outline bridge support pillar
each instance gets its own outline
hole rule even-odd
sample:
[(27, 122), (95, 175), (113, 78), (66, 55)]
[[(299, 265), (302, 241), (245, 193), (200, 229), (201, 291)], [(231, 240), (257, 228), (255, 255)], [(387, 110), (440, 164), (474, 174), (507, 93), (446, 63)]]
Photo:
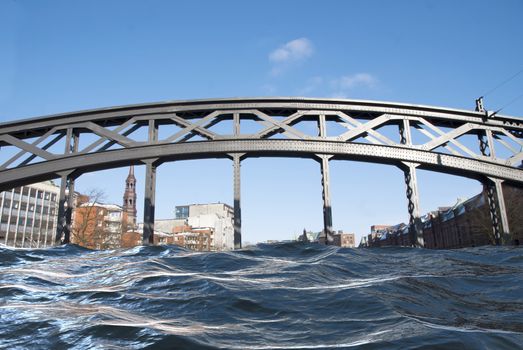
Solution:
[(234, 249), (242, 249), (241, 224), (241, 168), (241, 154), (233, 154), (233, 175), (234, 197)]
[(72, 227), (72, 214), (74, 203), (74, 178), (70, 175), (61, 175), (61, 183), (59, 197), (57, 228), (55, 239), (56, 244), (70, 244)]
[[(158, 159), (149, 159), (142, 162), (146, 165), (144, 200), (144, 213), (143, 236), (142, 241), (143, 245), (154, 244), (154, 231), (155, 209), (156, 174), (158, 163)], [(155, 143), (158, 139), (158, 126), (155, 120), (149, 120), (148, 131), (148, 139), (149, 143)]]
[[(417, 182), (416, 170), (417, 164), (404, 161), (400, 167), (403, 170), (406, 187), (406, 194), (408, 202), (409, 220), (409, 233), (411, 246), (424, 247), (424, 243), (422, 225), (420, 216), (419, 201), (419, 196)], [(411, 128), (409, 119), (406, 118), (399, 122), (400, 144), (411, 146), (412, 144)]]
[(418, 184), (417, 186), (416, 164), (404, 162), (403, 170), (406, 187), (406, 194), (408, 202), (409, 222), (409, 233), (411, 245), (418, 247), (424, 247), (424, 242), (422, 224), (420, 216), (419, 199)]
[(507, 242), (510, 238), (510, 232), (503, 192), (502, 184), (502, 180), (491, 178), (484, 181), (484, 188), (487, 195), (487, 199), (491, 218), (495, 245), (499, 245)]
[(329, 159), (333, 156), (327, 155), (317, 155), (319, 162), (321, 166), (322, 186), (323, 212), (323, 218), (325, 238), (325, 244), (332, 243), (333, 238), (332, 236), (333, 232), (332, 217), (332, 212), (330, 190), (330, 180)]
[[(502, 186), (502, 180), (492, 178), (484, 180), (484, 189), (487, 195), (487, 199), (491, 218), (495, 245), (500, 245), (509, 239), (510, 235), (507, 215)], [(494, 147), (494, 139), (491, 130), (486, 130), (482, 133), (478, 134), (478, 138), (480, 150), (483, 156), (495, 159), (496, 155)], [(480, 100), (475, 102), (477, 103), (477, 110), (484, 112), (481, 105), (482, 101)]]
[[(61, 181), (59, 197), (57, 228), (55, 239), (55, 244), (66, 244), (70, 243), (72, 227), (72, 214), (74, 203), (74, 187), (75, 177), (70, 172), (61, 174)], [(79, 136), (70, 128), (67, 130), (66, 137), (65, 154), (74, 153), (78, 151)]]
[(143, 236), (143, 244), (145, 245), (154, 244), (154, 230), (155, 208), (155, 201), (156, 179), (156, 166), (153, 160), (144, 161), (146, 165), (145, 185), (144, 206), (144, 213)]

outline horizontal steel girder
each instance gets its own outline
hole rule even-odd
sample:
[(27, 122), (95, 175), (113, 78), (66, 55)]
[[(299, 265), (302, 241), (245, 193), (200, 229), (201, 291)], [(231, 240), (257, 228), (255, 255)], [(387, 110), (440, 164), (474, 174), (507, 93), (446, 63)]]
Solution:
[(342, 111), (398, 115), (431, 119), (437, 126), (439, 121), (446, 124), (450, 122), (471, 123), (481, 123), (486, 126), (493, 127), (509, 127), (515, 130), (523, 131), (523, 119), (499, 115), (492, 118), (485, 118), (485, 113), (480, 112), (439, 107), (388, 102), (376, 101), (310, 98), (273, 97), (271, 98), (239, 98), (173, 101), (122, 106), (81, 111), (53, 115), (4, 123), (0, 123), (0, 135), (15, 133), (23, 133), (30, 131), (30, 137), (42, 135), (53, 127), (61, 127), (77, 123), (103, 121), (107, 125), (121, 125), (121, 120), (131, 116), (136, 117), (167, 114), (171, 113), (227, 110), (244, 109), (277, 110), (310, 110), (325, 111), (328, 115), (330, 111)]
[(523, 170), (490, 162), (428, 151), (392, 146), (326, 141), (271, 139), (229, 139), (231, 140), (202, 141), (146, 145), (93, 153), (69, 155), (43, 162), (0, 171), (0, 189), (4, 190), (17, 186), (58, 177), (57, 174), (64, 172), (74, 172), (78, 175), (82, 173), (134, 164), (139, 164), (148, 159), (156, 159), (160, 162), (187, 159), (224, 158), (231, 153), (245, 153), (245, 157), (266, 157), (277, 156), (311, 158), (318, 154), (334, 155), (334, 159), (345, 159), (397, 165), (404, 161), (418, 163), (421, 168), (479, 179), (486, 176), (523, 184)]

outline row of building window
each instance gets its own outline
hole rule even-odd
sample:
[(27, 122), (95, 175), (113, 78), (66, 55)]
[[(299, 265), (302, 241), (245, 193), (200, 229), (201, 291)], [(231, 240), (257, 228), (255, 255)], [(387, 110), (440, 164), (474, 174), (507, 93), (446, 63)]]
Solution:
[[(50, 208), (46, 206), (42, 208), (41, 206), (35, 206), (37, 207), (31, 206), (27, 207), (27, 205), (21, 205), (20, 208), (20, 217), (32, 217), (35, 215), (45, 215), (49, 214), (52, 216), (56, 214), (56, 208), (52, 207)], [(12, 208), (4, 208), (2, 211), (2, 215), (7, 215), (11, 214), (13, 216), (17, 217), (19, 212), (18, 208), (14, 207)]]
[[(22, 193), (22, 200), (25, 201), (39, 199), (43, 199), (47, 201), (52, 200), (50, 201), (56, 202), (57, 196), (56, 194), (51, 193), (42, 191), (38, 191), (34, 189), (30, 192), (29, 193), (28, 188), (24, 188), (24, 190)], [(18, 192), (14, 191), (14, 197), (12, 191), (9, 191), (5, 192), (5, 198), (8, 199), (13, 199), (16, 201), (20, 200), (20, 192)]]

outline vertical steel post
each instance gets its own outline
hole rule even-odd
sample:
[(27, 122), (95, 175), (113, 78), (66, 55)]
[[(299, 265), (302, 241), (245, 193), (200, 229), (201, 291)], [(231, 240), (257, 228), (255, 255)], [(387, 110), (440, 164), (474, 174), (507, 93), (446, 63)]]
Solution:
[(330, 178), (329, 161), (330, 155), (317, 155), (320, 159), (322, 182), (322, 188), (323, 210), (323, 216), (325, 239), (325, 244), (329, 244), (330, 241), (332, 241), (333, 228), (332, 221), (332, 212), (330, 192)]
[[(145, 160), (146, 168), (145, 184), (144, 207), (143, 245), (154, 244), (154, 230), (155, 208), (156, 173), (156, 158), (151, 160)], [(149, 142), (153, 142), (157, 141), (158, 133), (158, 126), (154, 120), (149, 120), (148, 136)]]
[[(56, 244), (64, 243), (65, 220), (65, 207), (66, 199), (67, 179), (67, 175), (63, 174), (61, 177), (61, 182), (59, 195), (57, 225), (55, 240)], [(43, 200), (42, 205), (43, 207)]]
[(152, 160), (145, 161), (146, 165), (145, 187), (144, 204), (144, 215), (143, 238), (143, 244), (146, 245), (150, 244), (154, 244), (154, 229), (155, 207), (155, 200), (156, 178), (156, 166), (154, 165)]
[[(63, 244), (69, 243), (69, 233), (67, 233), (66, 204), (67, 204), (66, 193), (71, 181), (70, 174), (64, 173), (61, 176), (60, 192), (59, 196), (58, 211), (57, 223), (55, 239), (55, 243), (58, 244), (62, 243)], [(73, 132), (72, 128), (68, 128), (66, 134), (64, 155), (67, 155), (71, 153), (71, 144)]]
[(240, 115), (239, 113), (235, 113), (233, 114), (234, 132), (234, 136), (236, 136), (240, 135)]
[[(503, 243), (504, 239), (510, 237), (510, 233), (504, 198), (503, 196), (502, 181), (498, 179), (486, 179), (483, 183), (487, 198), (492, 224), (492, 228), (494, 236), (494, 241), (495, 245), (499, 245)], [(494, 145), (494, 138), (491, 130), (486, 130), (478, 133), (478, 138), (480, 150), (483, 156), (495, 159), (496, 155)], [(483, 105), (477, 102), (476, 110), (480, 112), (484, 112)]]
[[(322, 188), (323, 210), (323, 218), (325, 238), (325, 244), (329, 244), (332, 240), (333, 229), (332, 220), (332, 211), (330, 191), (330, 178), (329, 159), (333, 156), (327, 155), (317, 155), (319, 158), (322, 180)], [(321, 138), (327, 138), (326, 122), (326, 118), (325, 114), (320, 114), (318, 117), (318, 136)]]
[[(424, 247), (424, 242), (422, 225), (420, 216), (419, 197), (416, 169), (417, 164), (408, 162), (403, 162), (402, 168), (404, 172), (404, 177), (406, 188), (406, 194), (408, 203), (409, 221), (409, 231), (411, 246)], [(412, 145), (412, 140), (410, 126), (410, 122), (407, 118), (402, 120), (399, 125), (400, 143), (404, 145)]]
[(501, 242), (507, 244), (510, 239), (510, 232), (508, 219), (502, 185), (502, 180), (498, 179), (492, 179), (496, 190), (496, 198), (499, 210), (501, 221), (501, 226), (502, 233), (501, 238)]
[(416, 164), (408, 163), (404, 168), (404, 175), (406, 187), (406, 194), (408, 202), (409, 222), (409, 230), (411, 245), (419, 247), (424, 247), (424, 242), (422, 225), (420, 216), (418, 187), (417, 183)]
[(241, 234), (241, 168), (241, 154), (233, 154), (233, 175), (234, 197), (234, 249), (241, 249), (242, 245)]
[[(72, 228), (72, 215), (74, 208), (74, 200), (75, 178), (69, 174), (68, 179), (67, 207), (65, 211), (64, 241), (65, 245), (66, 244), (70, 243)], [(72, 138), (73, 145), (69, 148), (72, 153), (77, 153), (79, 145), (79, 137), (78, 133), (73, 133)]]

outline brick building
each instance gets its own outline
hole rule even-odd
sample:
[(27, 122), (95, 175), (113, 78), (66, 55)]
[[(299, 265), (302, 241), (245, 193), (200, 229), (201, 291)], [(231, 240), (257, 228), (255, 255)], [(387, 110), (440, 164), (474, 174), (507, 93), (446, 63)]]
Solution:
[(112, 249), (120, 247), (122, 230), (122, 224), (123, 212), (122, 207), (112, 204), (105, 204), (93, 202), (88, 202), (82, 204), (75, 209), (75, 213), (71, 235), (71, 242), (91, 249)]
[[(480, 246), (495, 243), (486, 191), (481, 193), (467, 200), (458, 200), (453, 207), (441, 207), (437, 210), (429, 213), (422, 218), (424, 243), (426, 248), (437, 249), (447, 249)], [(523, 238), (523, 189), (503, 184), (503, 188), (511, 237), (503, 237), (504, 244), (519, 244)], [(365, 245), (371, 247), (387, 246), (391, 245), (406, 246), (410, 245), (408, 225), (400, 224), (393, 226), (375, 225), (365, 241)]]

